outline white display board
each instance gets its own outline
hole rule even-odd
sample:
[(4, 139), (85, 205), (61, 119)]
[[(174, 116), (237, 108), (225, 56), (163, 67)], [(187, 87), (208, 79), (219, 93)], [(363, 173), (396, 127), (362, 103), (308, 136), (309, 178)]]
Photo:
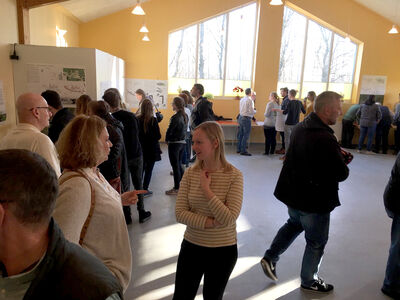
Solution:
[(386, 88), (387, 76), (373, 75), (363, 75), (361, 83), (361, 87), (360, 94), (369, 95), (384, 95), (386, 90)]
[(27, 64), (27, 87), (30, 92), (41, 94), (45, 90), (55, 90), (60, 96), (63, 104), (75, 104), (75, 99), (82, 95), (87, 93), (86, 84), (86, 73), (84, 67), (80, 66), (70, 66), (46, 64)]
[(152, 100), (154, 105), (160, 109), (167, 109), (168, 84), (167, 80), (155, 80), (141, 79), (137, 79), (125, 78), (125, 95), (127, 107), (131, 109), (134, 108), (138, 108), (139, 104), (134, 92), (138, 89), (142, 89), (146, 94), (147, 97)]

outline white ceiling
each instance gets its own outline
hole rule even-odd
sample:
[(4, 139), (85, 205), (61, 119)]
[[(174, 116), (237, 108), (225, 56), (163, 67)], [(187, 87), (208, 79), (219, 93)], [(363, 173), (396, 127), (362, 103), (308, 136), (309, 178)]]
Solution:
[[(61, 5), (72, 13), (76, 17), (83, 22), (88, 22), (92, 20), (127, 8), (134, 7), (138, 0), (69, 0), (71, 1), (62, 2)], [(353, 0), (370, 9), (399, 25), (400, 25), (400, 0)], [(149, 0), (140, 0), (141, 3)], [(268, 1), (270, 0), (263, 0)]]

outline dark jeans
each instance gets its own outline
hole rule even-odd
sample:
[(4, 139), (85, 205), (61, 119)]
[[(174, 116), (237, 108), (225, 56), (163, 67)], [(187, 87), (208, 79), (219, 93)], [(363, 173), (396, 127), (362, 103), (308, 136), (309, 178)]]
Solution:
[(394, 124), (397, 126), (397, 127), (394, 133), (395, 143), (395, 151), (396, 153), (400, 151), (400, 122)]
[(265, 145), (265, 153), (268, 154), (274, 154), (276, 146), (276, 132), (275, 127), (264, 127)]
[(352, 142), (354, 134), (354, 128), (353, 121), (343, 119), (342, 122), (342, 134), (341, 143), (342, 147), (347, 148), (352, 147)]
[(251, 118), (242, 116), (239, 119), (239, 125), (238, 146), (237, 151), (241, 153), (243, 153), (247, 152), (246, 148), (248, 139), (249, 139), (251, 131)]
[(212, 248), (199, 246), (183, 240), (177, 263), (177, 269), (175, 283), (175, 290), (173, 300), (190, 300), (195, 298), (201, 280), (204, 274), (203, 296), (204, 300), (217, 300), (222, 299), (225, 288), (237, 260), (238, 254), (237, 245)]
[(360, 136), (358, 145), (358, 149), (361, 150), (366, 136), (367, 136), (367, 151), (371, 151), (373, 139), (375, 133), (376, 127), (376, 125), (372, 125), (374, 126), (367, 126), (369, 127), (364, 126), (360, 126)]
[(379, 152), (382, 144), (382, 151), (385, 155), (387, 153), (388, 147), (388, 141), (389, 131), (391, 127), (391, 125), (382, 125), (378, 124), (376, 128), (375, 137), (375, 145), (374, 150), (377, 152)]
[(185, 144), (181, 143), (168, 143), (168, 153), (171, 166), (173, 170), (174, 184), (174, 189), (179, 189), (180, 182), (182, 178), (184, 171), (181, 163), (182, 161), (183, 149), (184, 151)]
[[(130, 170), (132, 182), (135, 190), (141, 190), (143, 189), (142, 185), (143, 163), (143, 156), (139, 156), (139, 157), (133, 159), (129, 159), (128, 162), (129, 172)], [(143, 194), (138, 194), (137, 210), (140, 211), (144, 210)], [(130, 212), (130, 207), (128, 206), (124, 206), (124, 213), (128, 207)]]
[(186, 143), (184, 149), (184, 151), (182, 157), (182, 164), (188, 166), (189, 162), (189, 161), (191, 158), (192, 139), (191, 133), (192, 132), (186, 132), (186, 137), (185, 139)]
[(383, 285), (383, 288), (391, 292), (395, 292), (400, 294), (400, 215), (399, 215), (387, 210), (388, 215), (393, 219), (392, 223), (391, 232), (391, 244), (387, 264), (385, 277)]
[(305, 231), (306, 246), (303, 258), (301, 272), (301, 279), (302, 285), (309, 287), (318, 277), (319, 266), (321, 262), (325, 246), (328, 240), (330, 217), (330, 213), (321, 214), (315, 213), (308, 213), (288, 207), (289, 218), (285, 224), (280, 228), (269, 249), (265, 252), (264, 257), (275, 263), (279, 260), (279, 256), (286, 251), (299, 234)]
[(155, 164), (155, 161), (153, 160), (144, 160), (143, 165), (143, 188), (144, 190), (148, 190), (149, 184), (152, 176), (152, 172)]

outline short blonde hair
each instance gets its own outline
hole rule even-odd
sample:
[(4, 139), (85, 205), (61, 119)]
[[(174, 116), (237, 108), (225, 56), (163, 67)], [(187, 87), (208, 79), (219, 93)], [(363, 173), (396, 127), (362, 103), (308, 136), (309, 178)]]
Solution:
[(89, 168), (97, 166), (97, 164), (101, 155), (99, 149), (100, 142), (99, 137), (104, 128), (106, 128), (106, 122), (97, 116), (93, 116), (79, 115), (72, 120), (64, 129), (61, 134), (59, 139), (56, 144), (56, 146), (59, 156), (61, 169), (67, 169), (74, 170), (82, 168)]
[[(218, 146), (215, 150), (214, 154), (215, 156), (214, 158), (221, 163), (222, 168), (226, 171), (232, 171), (232, 165), (226, 160), (224, 146), (224, 136), (222, 128), (217, 122), (213, 121), (206, 121), (197, 126), (193, 131), (202, 130), (211, 142), (218, 141)], [(202, 168), (204, 166), (200, 160), (196, 159), (195, 163), (193, 166), (194, 169), (198, 168)]]

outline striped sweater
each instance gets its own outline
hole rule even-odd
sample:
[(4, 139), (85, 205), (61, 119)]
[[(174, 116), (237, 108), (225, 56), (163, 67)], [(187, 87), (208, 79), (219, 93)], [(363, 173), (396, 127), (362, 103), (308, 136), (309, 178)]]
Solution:
[[(242, 204), (243, 192), (243, 178), (242, 174), (239, 170), (232, 166), (230, 171), (219, 170), (211, 173), (211, 182), (210, 187), (215, 195), (209, 202), (204, 194), (200, 184), (200, 177), (201, 169), (188, 168), (181, 181), (176, 204), (176, 221), (188, 225), (184, 235), (184, 239), (196, 245), (208, 247), (218, 247), (234, 245), (237, 243), (236, 222), (240, 212)], [(205, 228), (207, 217), (212, 217), (222, 225), (215, 228)]]

